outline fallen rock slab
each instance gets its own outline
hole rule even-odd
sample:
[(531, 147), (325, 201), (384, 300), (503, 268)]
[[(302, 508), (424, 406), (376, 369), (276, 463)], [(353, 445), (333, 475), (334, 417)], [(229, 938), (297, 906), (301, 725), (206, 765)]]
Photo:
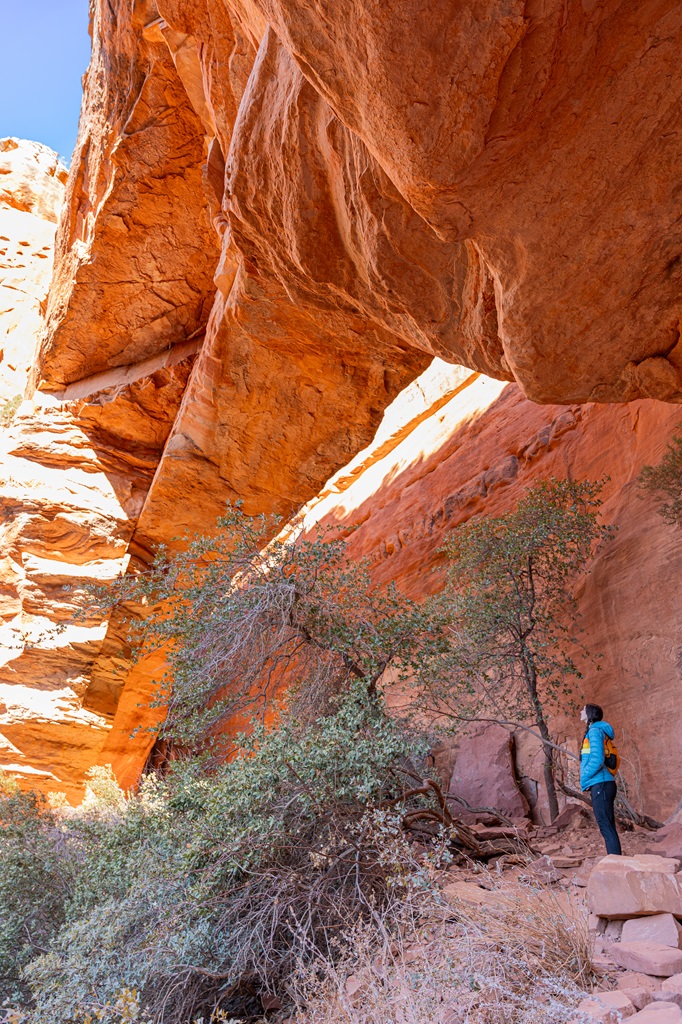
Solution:
[[(682, 948), (682, 929), (674, 916), (668, 913), (655, 915), (627, 920), (622, 924), (621, 938), (623, 942), (652, 942), (677, 948)], [(607, 927), (605, 935), (609, 936), (609, 928)]]
[(669, 979), (662, 979), (650, 976), (644, 973), (627, 971), (619, 977), (617, 987), (624, 990), (638, 988), (642, 987), (652, 992), (661, 988)]
[(682, 822), (671, 822), (657, 833), (654, 841), (647, 851), (649, 853), (670, 858), (682, 859)]
[(682, 1011), (676, 1004), (668, 1002), (653, 1002), (643, 1010), (630, 1017), (631, 1024), (682, 1024)]
[(677, 875), (680, 865), (679, 860), (651, 855), (622, 856), (610, 855), (603, 858), (592, 870), (587, 887), (588, 910), (602, 917), (615, 918), (625, 918), (663, 913), (670, 913), (682, 917), (682, 876)]
[(607, 954), (618, 965), (630, 970), (661, 977), (668, 977), (682, 972), (682, 950), (651, 942), (622, 942), (610, 944), (607, 949)]
[[(508, 730), (496, 724), (480, 724), (472, 729), (460, 744), (455, 763), (449, 791), (453, 813), (467, 812), (467, 805), (474, 807), (494, 807), (509, 817), (523, 818), (528, 812), (528, 805), (516, 782), (512, 748), (512, 739)], [(458, 796), (465, 800), (464, 805), (457, 802)]]

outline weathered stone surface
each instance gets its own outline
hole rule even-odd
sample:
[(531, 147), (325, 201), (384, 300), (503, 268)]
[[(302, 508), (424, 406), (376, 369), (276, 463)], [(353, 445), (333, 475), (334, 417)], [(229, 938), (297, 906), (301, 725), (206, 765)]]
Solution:
[(35, 373), (41, 389), (52, 390), (115, 367), (137, 363), (198, 335), (205, 325), (213, 295), (212, 280), (218, 253), (218, 239), (210, 222), (202, 182), (202, 167), (205, 155), (205, 129), (191, 105), (165, 42), (146, 39), (144, 5), (96, 3), (92, 11), (93, 57), (85, 77), (82, 117), (69, 177), (47, 314), (47, 327)]
[[(587, 899), (590, 910), (602, 917), (615, 918), (624, 918), (662, 913), (682, 914), (682, 875), (677, 875), (681, 862), (651, 855), (640, 855), (632, 857), (610, 855), (602, 859), (593, 870), (587, 888)], [(645, 970), (645, 973), (659, 973)], [(633, 970), (641, 969), (633, 966)]]
[(0, 140), (0, 206), (32, 214), (41, 221), (56, 224), (62, 205), (67, 177), (67, 170), (60, 162), (57, 154), (42, 144), (9, 137)]
[[(123, 680), (110, 661), (93, 679), (93, 667), (100, 654), (107, 628), (101, 617), (90, 613), (88, 586), (113, 579), (125, 566), (130, 539), (185, 388), (196, 345), (190, 341), (134, 367), (122, 367), (70, 387), (58, 396), (37, 396), (20, 404), (0, 431), (0, 769), (17, 775), (25, 786), (64, 792), (72, 801), (81, 798), (83, 774), (96, 761), (109, 730)], [(0, 369), (0, 402), (23, 392), (41, 324), (40, 309), (47, 290), (52, 258), (55, 154), (23, 141), (11, 153), (27, 148), (29, 167), (34, 161), (46, 179), (46, 200), (41, 204), (38, 172), (31, 177), (32, 210), (42, 211), (50, 220), (21, 207), (28, 204), (22, 175), (8, 174), (2, 180), (6, 196), (15, 184), (22, 201), (0, 208), (0, 228), (7, 263), (0, 288), (0, 347), (4, 345)]]
[[(458, 811), (467, 811), (467, 804), (475, 808), (491, 807), (499, 810), (507, 816), (521, 818), (528, 810), (527, 804), (515, 781), (511, 734), (507, 728), (494, 724), (481, 724), (470, 731), (461, 741), (457, 755), (449, 789), (452, 807)], [(458, 804), (458, 798), (466, 802)]]
[(0, 140), (0, 416), (4, 420), (3, 408), (8, 401), (15, 406), (23, 395), (41, 321), (41, 308), (46, 299), (53, 260), (55, 229), (59, 205), (63, 196), (66, 171), (53, 151), (36, 143), (8, 138)]
[(682, 949), (682, 928), (672, 914), (658, 914), (625, 921), (622, 926), (621, 938), (623, 942), (637, 942), (641, 941), (652, 942)]
[(668, 946), (646, 941), (613, 943), (608, 948), (609, 955), (616, 964), (629, 970), (637, 971), (661, 977), (671, 976), (679, 972), (682, 967), (682, 951)]

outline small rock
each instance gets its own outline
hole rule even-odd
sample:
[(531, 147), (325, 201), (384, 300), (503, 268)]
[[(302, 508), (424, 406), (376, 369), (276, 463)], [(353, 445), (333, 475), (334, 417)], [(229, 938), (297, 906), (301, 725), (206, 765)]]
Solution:
[(682, 973), (671, 976), (661, 983), (661, 989), (664, 991), (678, 993), (682, 993)]
[(545, 855), (533, 861), (529, 864), (529, 870), (537, 879), (545, 883), (557, 883), (563, 876), (562, 872), (556, 868), (552, 859)]
[(607, 923), (603, 933), (605, 938), (609, 941), (616, 942), (620, 941), (623, 928), (624, 922), (620, 920), (607, 920)]
[(652, 994), (653, 1001), (673, 1002), (681, 1008), (682, 1008), (682, 994), (674, 991), (665, 991), (661, 990)]
[(557, 856), (553, 856), (552, 859), (554, 866), (559, 869), (568, 869), (578, 867), (582, 864), (583, 858), (578, 856), (569, 856), (559, 855)]
[(607, 950), (607, 954), (619, 965), (627, 969), (661, 977), (667, 977), (682, 972), (682, 951), (671, 947), (650, 942), (622, 942), (612, 943)]
[(654, 915), (632, 919), (625, 921), (622, 927), (622, 940), (626, 942), (637, 941), (647, 941), (682, 949), (682, 929), (673, 915), (663, 913)]
[(609, 919), (601, 918), (597, 915), (590, 913), (588, 916), (588, 929), (591, 934), (602, 936), (604, 933)]
[(630, 988), (622, 987), (619, 982), (619, 987), (624, 991), (637, 1010), (642, 1010), (653, 1001), (654, 993), (649, 989), (642, 987)]

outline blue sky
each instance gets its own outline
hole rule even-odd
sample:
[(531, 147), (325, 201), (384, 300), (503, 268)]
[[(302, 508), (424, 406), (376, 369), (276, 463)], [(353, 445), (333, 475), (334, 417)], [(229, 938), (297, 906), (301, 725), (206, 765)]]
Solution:
[(14, 136), (44, 143), (54, 149), (68, 162), (75, 144), (81, 96), (81, 77), (89, 63), (90, 39), (88, 33), (88, 0), (0, 0), (0, 137)]

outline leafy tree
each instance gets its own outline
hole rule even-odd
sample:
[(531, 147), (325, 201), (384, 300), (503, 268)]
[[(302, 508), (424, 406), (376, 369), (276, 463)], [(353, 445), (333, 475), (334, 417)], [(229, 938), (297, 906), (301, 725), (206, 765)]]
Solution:
[(370, 693), (376, 693), (378, 682), (389, 668), (396, 679), (408, 675), (420, 661), (430, 624), (429, 611), (402, 596), (392, 584), (382, 592), (372, 587), (366, 563), (350, 563), (344, 540), (321, 533), (312, 538), (293, 535), (268, 542), (278, 523), (265, 517), (250, 519), (234, 506), (218, 522), (216, 536), (194, 538), (180, 554), (161, 549), (152, 568), (136, 576), (125, 576), (106, 597), (109, 602), (123, 602), (129, 613), (137, 658), (163, 648), (169, 669), (159, 682), (158, 703), (167, 714), (160, 734), (195, 750), (210, 742), (217, 756), (224, 754), (226, 736), (221, 727), (241, 715), (258, 715), (262, 722), (275, 709), (277, 693), (286, 677), (289, 700), (300, 717), (307, 709), (314, 719), (326, 707), (330, 695), (347, 690), (352, 681), (360, 681)]
[(611, 530), (598, 522), (600, 484), (556, 481), (537, 484), (522, 498), (515, 509), (499, 517), (477, 517), (452, 533), (443, 549), (449, 561), (446, 586), (440, 599), (447, 606), (449, 645), (423, 669), (418, 682), (431, 706), (461, 722), (490, 718), (509, 724), (533, 720), (545, 748), (544, 775), (552, 820), (558, 813), (554, 768), (553, 744), (547, 722), (547, 710), (571, 694), (570, 681), (581, 676), (569, 652), (577, 646), (577, 607), (571, 591), (575, 579), (585, 569), (599, 541), (609, 537)]
[(660, 462), (654, 466), (644, 466), (639, 476), (640, 490), (654, 499), (660, 514), (664, 520), (672, 525), (682, 524), (682, 430), (673, 436), (666, 446), (666, 450)]

